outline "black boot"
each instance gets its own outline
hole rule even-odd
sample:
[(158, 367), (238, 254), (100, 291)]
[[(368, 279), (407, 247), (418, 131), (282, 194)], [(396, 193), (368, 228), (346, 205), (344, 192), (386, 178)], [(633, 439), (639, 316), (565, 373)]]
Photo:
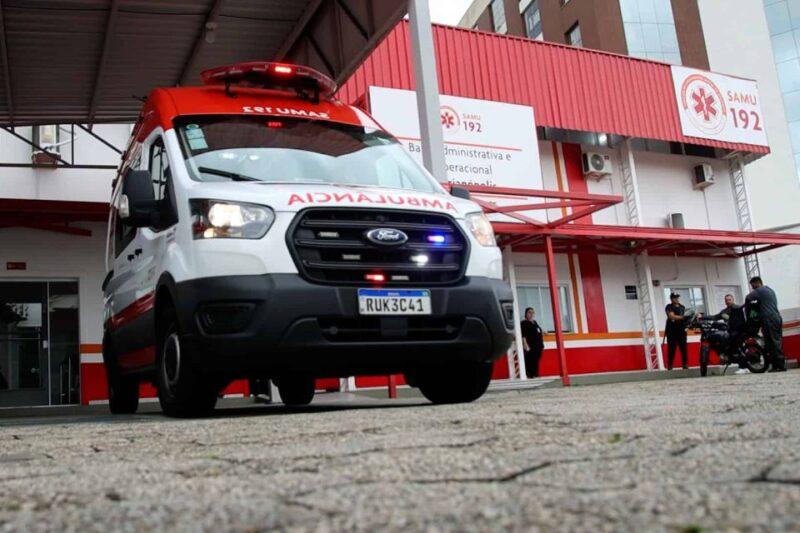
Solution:
[(784, 372), (788, 369), (786, 367), (786, 363), (785, 359), (778, 359), (773, 362), (772, 367), (769, 371), (770, 372)]

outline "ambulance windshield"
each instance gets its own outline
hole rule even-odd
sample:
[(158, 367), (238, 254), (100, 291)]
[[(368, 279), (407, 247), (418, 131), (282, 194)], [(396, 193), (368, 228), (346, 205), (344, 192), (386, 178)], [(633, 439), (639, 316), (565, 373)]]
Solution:
[(176, 127), (190, 176), (197, 181), (257, 181), (271, 183), (318, 183), (403, 189), (424, 192), (442, 192), (442, 188), (407, 154), (398, 142), (384, 132), (367, 128), (324, 121), (267, 117), (217, 116), (183, 117), (176, 121)]

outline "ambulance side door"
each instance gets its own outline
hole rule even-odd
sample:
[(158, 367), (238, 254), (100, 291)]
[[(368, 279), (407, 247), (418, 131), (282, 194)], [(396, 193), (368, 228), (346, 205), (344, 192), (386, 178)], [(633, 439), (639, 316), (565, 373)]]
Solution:
[[(114, 258), (109, 258), (113, 271), (106, 288), (108, 321), (113, 348), (113, 352), (119, 356), (133, 349), (128, 340), (136, 336), (128, 334), (129, 326), (137, 313), (137, 282), (133, 268), (134, 250), (136, 246), (137, 229), (125, 223), (118, 213), (121, 192), (124, 187), (125, 174), (120, 177), (122, 183), (113, 199), (114, 205), (112, 209), (110, 245), (113, 251), (110, 255)], [(138, 169), (138, 162), (130, 168)]]
[[(132, 267), (137, 293), (141, 296), (154, 295), (159, 277), (165, 269), (163, 262), (167, 245), (170, 240), (174, 240), (175, 225), (177, 224), (177, 211), (172, 186), (171, 168), (167, 152), (160, 133), (145, 144), (143, 156), (146, 160), (147, 168), (150, 173), (157, 207), (157, 212), (150, 227), (140, 228), (135, 239), (135, 245), (132, 251), (133, 255)], [(155, 343), (154, 308), (148, 316), (153, 325), (147, 329), (148, 336), (152, 336), (151, 342)]]

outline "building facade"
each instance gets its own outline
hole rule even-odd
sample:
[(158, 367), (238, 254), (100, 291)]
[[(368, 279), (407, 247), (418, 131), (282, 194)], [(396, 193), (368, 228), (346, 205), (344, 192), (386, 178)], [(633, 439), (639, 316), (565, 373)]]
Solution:
[[(555, 0), (475, 0), (458, 25), (497, 33), (492, 15), (502, 9), (506, 23), (506, 34), (561, 43), (570, 45), (569, 33), (580, 27), (580, 46), (754, 79), (758, 84), (771, 153), (748, 166), (746, 173), (754, 230), (796, 231), (800, 222), (800, 137), (800, 33), (800, 3), (783, 0)], [(800, 308), (800, 268), (787, 273), (784, 264), (800, 264), (800, 251), (790, 248), (758, 255), (762, 276), (779, 292), (784, 309)]]

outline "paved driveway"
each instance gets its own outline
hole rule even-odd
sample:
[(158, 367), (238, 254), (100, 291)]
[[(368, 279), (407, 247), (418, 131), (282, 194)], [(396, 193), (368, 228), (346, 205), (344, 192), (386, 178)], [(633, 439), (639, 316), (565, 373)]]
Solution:
[(283, 529), (328, 531), (339, 530), (578, 530), (582, 531), (732, 529), (800, 530), (800, 371), (786, 373), (675, 380), (491, 394), (471, 405), (434, 407), (417, 400), (382, 401), (344, 396), (323, 397), (308, 410), (292, 413), (273, 407), (232, 410), (214, 418), (190, 421), (166, 419), (155, 413), (121, 418), (89, 414), (78, 417), (0, 421), (0, 530), (242, 530)]

